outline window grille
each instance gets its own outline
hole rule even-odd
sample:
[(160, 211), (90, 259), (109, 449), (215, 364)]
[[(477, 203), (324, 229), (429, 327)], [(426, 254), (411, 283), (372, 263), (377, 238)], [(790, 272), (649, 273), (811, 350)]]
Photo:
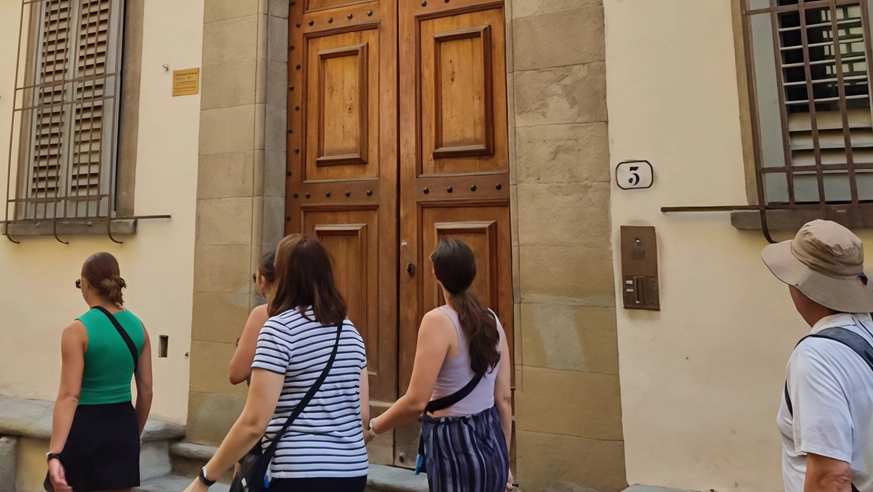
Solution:
[(755, 167), (758, 205), (726, 207), (663, 207), (664, 212), (759, 210), (765, 236), (771, 240), (767, 227), (767, 210), (822, 208), (825, 212), (873, 210), (873, 123), (868, 63), (871, 58), (870, 0), (740, 0), (742, 4), (744, 45), (750, 96), (755, 155)]
[(92, 218), (112, 218), (116, 152), (120, 100), (123, 0), (23, 0), (22, 4), (8, 170), (6, 223), (17, 221)]

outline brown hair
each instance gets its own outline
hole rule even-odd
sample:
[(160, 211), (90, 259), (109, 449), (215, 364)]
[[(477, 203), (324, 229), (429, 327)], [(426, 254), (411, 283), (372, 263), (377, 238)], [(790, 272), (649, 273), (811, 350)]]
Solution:
[(347, 305), (337, 288), (333, 274), (330, 255), (322, 243), (312, 236), (293, 234), (286, 237), (280, 242), (276, 252), (275, 268), (276, 273), (275, 293), (267, 308), (270, 317), (294, 309), (300, 310), (312, 305), (315, 320), (325, 325), (337, 324), (346, 318)]
[(118, 263), (116, 259), (112, 254), (105, 252), (101, 252), (93, 255), (86, 260), (82, 268), (81, 274), (96, 291), (100, 296), (113, 303), (119, 306), (123, 305), (122, 289), (126, 288), (126, 284), (123, 278), (120, 277), (120, 271)]
[(257, 269), (257, 274), (262, 277), (271, 284), (275, 282), (275, 252), (271, 251), (263, 255)]
[(452, 296), (452, 305), (457, 311), (461, 328), (467, 338), (472, 370), (478, 375), (483, 375), (495, 366), (500, 360), (500, 353), (497, 348), (500, 339), (495, 316), (483, 305), (476, 296), (467, 290), (475, 279), (477, 272), (475, 256), (471, 250), (464, 242), (454, 239), (440, 240), (436, 249), (431, 256), (436, 277)]

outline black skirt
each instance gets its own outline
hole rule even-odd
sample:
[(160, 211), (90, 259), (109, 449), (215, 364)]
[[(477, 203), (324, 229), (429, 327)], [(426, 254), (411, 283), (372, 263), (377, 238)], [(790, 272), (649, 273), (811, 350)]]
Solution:
[(68, 484), (73, 488), (74, 492), (90, 492), (132, 488), (140, 485), (140, 441), (138, 420), (131, 402), (103, 405), (84, 405), (77, 408), (66, 444), (61, 454), (60, 460), (64, 467)]

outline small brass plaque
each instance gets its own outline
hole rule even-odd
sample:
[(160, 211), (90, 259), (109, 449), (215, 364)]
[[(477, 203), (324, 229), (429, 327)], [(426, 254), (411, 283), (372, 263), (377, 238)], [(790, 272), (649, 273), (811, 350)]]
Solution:
[(173, 71), (173, 80), (172, 97), (199, 94), (199, 80), (200, 68), (192, 68), (194, 69), (176, 70)]

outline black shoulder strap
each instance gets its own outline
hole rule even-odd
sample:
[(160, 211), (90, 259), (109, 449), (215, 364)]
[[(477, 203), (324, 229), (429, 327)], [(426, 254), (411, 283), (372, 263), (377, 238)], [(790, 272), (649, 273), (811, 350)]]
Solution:
[(114, 316), (106, 309), (100, 306), (95, 306), (93, 309), (99, 310), (101, 312), (107, 317), (116, 329), (127, 345), (133, 359), (134, 367), (134, 373), (136, 372), (138, 365), (138, 353), (133, 341)]
[(425, 409), (424, 414), (431, 413), (445, 409), (459, 402), (468, 396), (478, 385), (482, 378), (482, 375), (476, 375), (460, 390), (450, 395), (429, 402)]
[(273, 439), (264, 454), (270, 458), (277, 448), (279, 442), (295, 419), (299, 416), (315, 395), (323, 384), (336, 358), (340, 341), (340, 337), (344, 324), (345, 320), (341, 320), (337, 325), (337, 330), (336, 341), (331, 354), (324, 369), (319, 377), (291, 413), (283, 426)]
[[(873, 370), (873, 346), (870, 345), (865, 338), (850, 330), (840, 327), (836, 327), (823, 330), (818, 333), (806, 336), (798, 342), (798, 346), (805, 340), (809, 338), (819, 338), (832, 340), (840, 343), (848, 347), (852, 350)], [(793, 417), (793, 409), (786, 380), (784, 391), (784, 398), (789, 412)]]

